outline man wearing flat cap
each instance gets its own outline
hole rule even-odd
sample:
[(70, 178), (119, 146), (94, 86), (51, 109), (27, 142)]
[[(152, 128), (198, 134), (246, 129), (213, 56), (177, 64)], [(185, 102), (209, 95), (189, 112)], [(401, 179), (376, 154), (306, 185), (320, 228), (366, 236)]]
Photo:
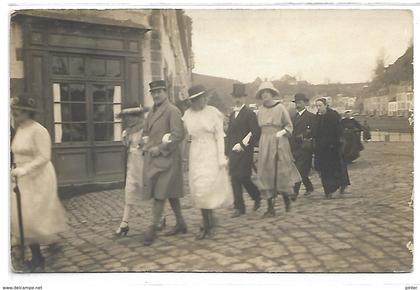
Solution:
[(235, 210), (232, 216), (234, 219), (246, 213), (245, 205), (243, 197), (243, 186), (254, 201), (254, 210), (257, 210), (260, 206), (261, 197), (258, 189), (251, 179), (253, 160), (254, 148), (258, 143), (261, 132), (255, 113), (245, 105), (246, 92), (245, 91), (245, 85), (240, 83), (235, 83), (233, 86), (233, 91), (232, 95), (234, 99), (235, 105), (234, 109), (229, 118), (229, 125), (226, 134), (226, 140), (225, 153), (229, 158), (229, 169), (231, 177), (232, 186), (234, 193), (234, 204)]
[(314, 191), (313, 186), (309, 176), (312, 164), (312, 143), (311, 130), (315, 116), (315, 115), (307, 110), (306, 107), (309, 101), (305, 94), (297, 93), (294, 98), (295, 107), (297, 112), (293, 118), (292, 116), (293, 128), (293, 132), (290, 141), (292, 153), (295, 160), (295, 164), (301, 176), (302, 181), (295, 184), (293, 197), (291, 197), (293, 201), (297, 198), (302, 183), (304, 184), (306, 190), (305, 195), (308, 195)]
[(181, 149), (181, 143), (185, 135), (181, 113), (177, 107), (170, 103), (167, 92), (166, 83), (163, 79), (149, 83), (150, 91), (153, 98), (154, 104), (145, 121), (143, 139), (145, 155), (144, 158), (144, 175), (145, 196), (154, 199), (152, 214), (153, 214), (152, 224), (146, 232), (144, 239), (144, 245), (148, 246), (152, 244), (156, 237), (156, 232), (159, 226), (163, 212), (166, 199), (168, 199), (176, 218), (176, 225), (172, 230), (166, 233), (166, 235), (172, 235), (183, 234), (187, 232), (187, 228), (181, 210), (180, 199), (183, 195), (183, 183)]

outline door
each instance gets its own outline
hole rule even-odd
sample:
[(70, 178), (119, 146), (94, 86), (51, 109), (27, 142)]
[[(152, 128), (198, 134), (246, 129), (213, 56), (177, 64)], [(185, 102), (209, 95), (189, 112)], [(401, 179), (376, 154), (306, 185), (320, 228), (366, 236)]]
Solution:
[[(54, 69), (63, 75), (55, 76), (53, 71), (52, 85), (53, 107), (53, 128), (54, 154), (53, 158), (60, 185), (98, 182), (121, 181), (123, 177), (124, 160), (121, 139), (122, 123), (116, 116), (120, 112), (124, 93), (124, 82), (122, 78), (121, 60), (111, 58), (68, 55), (58, 57), (54, 55), (52, 63)], [(72, 72), (65, 67), (77, 58), (77, 64)], [(62, 60), (57, 62), (54, 58)], [(65, 74), (68, 70), (69, 74)]]

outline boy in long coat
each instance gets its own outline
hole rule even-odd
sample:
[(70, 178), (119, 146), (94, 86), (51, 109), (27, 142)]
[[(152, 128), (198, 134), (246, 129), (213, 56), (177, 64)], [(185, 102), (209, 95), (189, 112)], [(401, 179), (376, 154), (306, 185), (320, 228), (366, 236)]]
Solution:
[(294, 101), (296, 108), (296, 114), (292, 117), (293, 127), (293, 132), (290, 138), (290, 143), (293, 156), (295, 160), (295, 164), (301, 176), (302, 181), (297, 182), (294, 187), (294, 193), (291, 198), (292, 200), (296, 200), (302, 183), (304, 184), (306, 190), (305, 195), (312, 193), (314, 189), (311, 181), (309, 178), (310, 171), (312, 166), (312, 155), (313, 153), (311, 132), (314, 121), (315, 115), (307, 110), (306, 106), (309, 100), (304, 94), (299, 93), (295, 95)]
[(149, 84), (154, 103), (153, 109), (149, 113), (145, 122), (144, 131), (144, 149), (145, 153), (144, 160), (144, 175), (145, 196), (154, 199), (153, 208), (153, 218), (151, 226), (145, 234), (144, 243), (147, 246), (152, 244), (156, 237), (156, 232), (160, 222), (163, 213), (165, 200), (169, 199), (171, 207), (175, 214), (176, 220), (176, 225), (173, 230), (166, 233), (166, 235), (174, 235), (187, 232), (187, 228), (183, 218), (179, 198), (183, 197), (183, 182), (181, 148), (181, 143), (185, 135), (184, 128), (179, 109), (168, 101), (165, 81), (162, 80), (158, 81), (154, 81)]
[(260, 193), (255, 184), (251, 181), (251, 177), (253, 162), (254, 146), (258, 143), (261, 132), (255, 113), (245, 105), (245, 85), (237, 83), (233, 87), (233, 95), (235, 102), (235, 107), (229, 118), (229, 125), (227, 131), (225, 153), (229, 158), (229, 168), (234, 195), (234, 203), (235, 211), (232, 216), (234, 218), (246, 213), (243, 195), (243, 186), (254, 201), (254, 211), (260, 207)]

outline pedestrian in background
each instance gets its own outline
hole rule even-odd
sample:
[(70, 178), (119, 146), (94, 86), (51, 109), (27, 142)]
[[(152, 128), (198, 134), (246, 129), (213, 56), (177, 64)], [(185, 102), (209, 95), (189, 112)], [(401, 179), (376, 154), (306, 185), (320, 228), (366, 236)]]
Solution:
[(168, 199), (176, 219), (176, 224), (173, 229), (165, 233), (166, 237), (179, 234), (185, 234), (188, 230), (182, 214), (180, 199), (184, 195), (183, 184), (181, 144), (185, 136), (184, 127), (180, 110), (168, 100), (167, 86), (165, 80), (158, 80), (150, 83), (149, 85), (154, 104), (153, 108), (149, 113), (145, 121), (143, 137), (144, 143), (143, 149), (144, 153), (144, 182), (145, 198), (153, 198), (152, 221), (150, 227), (145, 233), (143, 244), (149, 246), (155, 241), (157, 232), (159, 229), (164, 209), (165, 201)]
[(302, 183), (304, 184), (306, 190), (305, 195), (308, 195), (312, 193), (314, 189), (309, 176), (312, 165), (313, 146), (311, 132), (315, 116), (315, 115), (307, 110), (306, 107), (309, 101), (307, 97), (303, 94), (299, 93), (294, 96), (294, 101), (296, 109), (296, 113), (292, 119), (293, 125), (293, 131), (290, 140), (292, 153), (295, 160), (295, 164), (300, 174), (302, 181), (297, 182), (294, 186), (294, 193), (292, 196), (292, 200), (296, 200)]
[(137, 106), (124, 109), (115, 117), (121, 118), (126, 126), (126, 128), (122, 133), (122, 139), (123, 143), (126, 148), (126, 164), (125, 189), (124, 187), (125, 199), (124, 210), (121, 222), (115, 233), (118, 236), (126, 236), (129, 230), (129, 220), (130, 214), (135, 206), (138, 206), (144, 198), (143, 189), (143, 143), (142, 139), (144, 122), (144, 114), (147, 110), (141, 106)]
[(225, 155), (224, 140), (225, 135), (223, 129), (223, 114), (216, 108), (207, 104), (207, 95), (205, 87), (201, 85), (191, 87), (188, 91), (191, 106), (185, 113), (183, 117), (184, 123), (187, 131), (191, 136), (191, 143), (189, 155), (189, 186), (193, 201), (195, 207), (200, 209), (202, 214), (203, 224), (197, 237), (200, 240), (211, 237), (213, 233), (214, 223), (213, 210), (219, 208), (232, 206), (233, 200), (233, 193), (227, 169), (227, 160)]
[(234, 195), (234, 206), (235, 210), (231, 217), (235, 218), (245, 214), (246, 210), (243, 195), (243, 186), (254, 202), (253, 211), (257, 210), (260, 206), (261, 197), (258, 189), (251, 179), (252, 169), (254, 162), (254, 148), (258, 143), (261, 132), (257, 119), (256, 114), (246, 106), (245, 101), (246, 97), (245, 84), (238, 83), (233, 85), (233, 91), (232, 95), (234, 99), (235, 105), (233, 111), (229, 117), (229, 121), (225, 141), (225, 153), (229, 160), (229, 169)]
[(334, 110), (328, 107), (326, 99), (321, 98), (316, 100), (316, 107), (318, 111), (316, 115), (315, 122), (313, 129), (313, 133), (315, 148), (315, 168), (320, 174), (320, 175), (326, 198), (331, 199), (333, 193), (337, 191), (340, 187), (340, 193), (345, 193), (345, 189), (350, 183), (346, 165), (342, 155), (341, 141), (342, 135), (341, 119), (339, 114)]
[[(293, 127), (292, 122), (286, 108), (279, 102), (273, 99), (279, 96), (279, 91), (275, 88), (271, 82), (262, 82), (256, 94), (256, 98), (262, 100), (263, 104), (259, 110), (258, 115), (258, 123), (261, 128), (261, 135), (259, 143), (258, 166), (258, 177), (260, 185), (260, 191), (262, 195), (267, 201), (267, 210), (262, 217), (270, 217), (275, 216), (274, 200), (279, 192), (282, 196), (286, 207), (286, 211), (290, 211), (290, 200), (289, 195), (292, 191), (295, 184), (301, 180), (299, 173), (295, 165), (288, 138), (292, 135)], [(275, 155), (279, 156), (276, 161)], [(277, 172), (276, 177), (273, 175)]]
[(364, 142), (368, 143), (370, 139), (371, 141), (371, 129), (367, 121), (368, 120), (364, 120), (362, 128), (363, 132), (363, 138)]
[(360, 155), (360, 151), (364, 150), (364, 147), (361, 141), (361, 135), (362, 127), (360, 123), (351, 115), (351, 110), (346, 110), (343, 117), (341, 121), (341, 125), (343, 129), (343, 137), (342, 135), (343, 143), (343, 158), (346, 163), (350, 163), (357, 159)]
[[(51, 162), (51, 138), (46, 128), (34, 120), (36, 112), (36, 100), (28, 95), (22, 95), (12, 100), (12, 109), (13, 119), (15, 123), (16, 132), (11, 145), (15, 167), (11, 172), (13, 177), (17, 179), (17, 185), (20, 190), (23, 220), (23, 227), (25, 240), (25, 244), (29, 244), (32, 256), (31, 260), (27, 261), (26, 265), (30, 271), (36, 271), (44, 267), (45, 259), (42, 255), (40, 245), (55, 243), (58, 239), (57, 234), (66, 230), (67, 226), (67, 220), (65, 211), (59, 199), (57, 191), (57, 182), (55, 170)], [(18, 228), (15, 193), (12, 196), (11, 216), (12, 226), (12, 244), (15, 243), (18, 233)]]

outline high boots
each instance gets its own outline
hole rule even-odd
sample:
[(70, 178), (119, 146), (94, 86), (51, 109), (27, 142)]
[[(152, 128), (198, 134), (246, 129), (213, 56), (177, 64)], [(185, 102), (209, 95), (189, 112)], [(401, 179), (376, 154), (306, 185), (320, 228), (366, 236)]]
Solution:
[(289, 212), (290, 211), (291, 203), (289, 196), (289, 194), (285, 192), (283, 192), (281, 193), (284, 201), (285, 205), (286, 212)]
[(211, 230), (214, 225), (214, 222), (211, 209), (201, 209), (201, 211), (203, 219), (203, 226), (204, 227), (200, 228), (200, 231), (196, 238), (198, 240), (202, 240), (211, 236)]

